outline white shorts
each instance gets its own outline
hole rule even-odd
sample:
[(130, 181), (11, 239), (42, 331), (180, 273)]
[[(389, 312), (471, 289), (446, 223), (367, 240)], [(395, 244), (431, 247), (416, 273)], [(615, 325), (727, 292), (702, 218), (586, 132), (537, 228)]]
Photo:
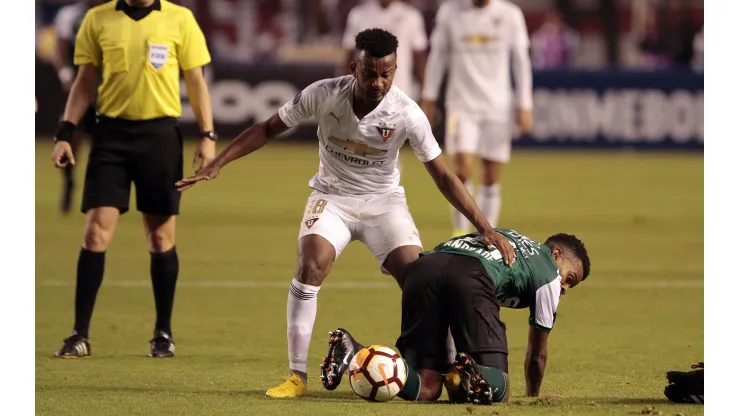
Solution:
[(337, 258), (344, 249), (351, 241), (360, 240), (367, 246), (376, 258), (383, 274), (391, 274), (382, 266), (388, 254), (398, 247), (410, 245), (422, 247), (419, 234), (406, 202), (406, 196), (401, 193), (357, 197), (328, 194), (314, 190), (308, 199), (301, 225), (298, 238), (313, 234), (322, 236), (334, 246)]
[(483, 159), (506, 164), (510, 160), (513, 131), (513, 121), (510, 117), (508, 121), (501, 121), (450, 111), (447, 115), (445, 141), (445, 149), (448, 154), (453, 155), (459, 153), (477, 155)]

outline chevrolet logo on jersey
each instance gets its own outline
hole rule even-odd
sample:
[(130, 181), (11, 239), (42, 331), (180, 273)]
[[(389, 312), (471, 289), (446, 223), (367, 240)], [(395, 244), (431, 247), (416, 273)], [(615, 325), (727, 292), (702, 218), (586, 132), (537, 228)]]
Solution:
[(486, 43), (493, 42), (499, 38), (495, 36), (491, 36), (483, 34), (470, 34), (472, 35), (467, 35), (462, 38), (465, 43), (469, 43), (479, 45), (488, 44)]
[(354, 141), (341, 139), (334, 136), (329, 136), (328, 141), (337, 146), (342, 148), (346, 151), (354, 154), (358, 156), (380, 156), (386, 154), (387, 150), (378, 149), (370, 147), (364, 144), (355, 142)]

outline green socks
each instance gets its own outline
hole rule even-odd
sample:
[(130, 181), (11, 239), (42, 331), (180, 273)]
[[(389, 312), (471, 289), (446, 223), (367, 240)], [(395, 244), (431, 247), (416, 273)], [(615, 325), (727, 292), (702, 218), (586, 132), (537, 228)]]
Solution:
[(499, 370), (495, 368), (478, 365), (484, 377), (492, 389), (492, 402), (502, 402), (506, 396), (507, 386), (505, 375)]
[[(495, 368), (483, 366), (479, 365), (480, 370), (492, 389), (492, 401), (497, 402), (502, 402), (506, 395), (507, 388), (508, 388), (505, 376), (501, 371)], [(407, 379), (401, 391), (399, 392), (398, 397), (404, 400), (411, 401), (417, 401), (419, 396), (421, 387), (421, 381), (420, 377), (416, 371), (407, 365)]]
[(421, 381), (420, 377), (416, 371), (407, 365), (406, 364), (407, 374), (407, 379), (402, 390), (399, 392), (398, 397), (408, 401), (416, 401), (419, 396), (421, 385)]

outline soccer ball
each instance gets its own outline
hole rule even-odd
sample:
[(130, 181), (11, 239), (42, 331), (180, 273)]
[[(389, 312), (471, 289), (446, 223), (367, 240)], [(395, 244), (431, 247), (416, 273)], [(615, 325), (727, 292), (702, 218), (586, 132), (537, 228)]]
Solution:
[(349, 374), (350, 386), (357, 395), (369, 401), (382, 402), (389, 401), (400, 392), (407, 378), (406, 366), (400, 355), (390, 348), (378, 345), (374, 345), (365, 348), (356, 353), (350, 363)]

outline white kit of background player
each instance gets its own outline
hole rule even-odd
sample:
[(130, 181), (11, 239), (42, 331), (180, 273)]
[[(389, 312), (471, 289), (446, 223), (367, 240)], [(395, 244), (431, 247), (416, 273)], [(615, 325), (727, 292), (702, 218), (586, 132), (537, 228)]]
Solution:
[[(468, 180), (475, 155), (483, 160), (483, 176), (476, 202), (492, 225), (496, 226), (500, 212), (501, 198), (499, 180), (501, 165), (510, 161), (515, 115), (521, 132), (531, 129), (532, 91), (532, 72), (529, 54), (529, 39), (523, 13), (519, 7), (505, 0), (449, 0), (441, 6), (437, 13), (435, 26), (431, 38), (431, 47), (422, 94), (422, 107), (432, 121), (436, 116), (436, 105), (444, 73), (448, 73), (445, 102), (446, 118), (445, 150), (453, 156), (458, 176), (473, 194), (472, 181)], [(453, 226), (455, 234), (465, 234), (469, 228), (469, 222), (453, 210)], [(512, 68), (517, 92), (512, 92), (510, 75)]]
[[(419, 100), (420, 85), (424, 75), (428, 42), (424, 20), (420, 11), (411, 5), (398, 0), (368, 0), (353, 8), (348, 14), (346, 27), (342, 40), (342, 45), (348, 54), (348, 62), (351, 62), (355, 44), (355, 36), (364, 29), (379, 28), (390, 32), (396, 36), (398, 40), (397, 58), (398, 66), (394, 76), (393, 84), (414, 100)], [(415, 82), (414, 73), (418, 74), (418, 82)]]

